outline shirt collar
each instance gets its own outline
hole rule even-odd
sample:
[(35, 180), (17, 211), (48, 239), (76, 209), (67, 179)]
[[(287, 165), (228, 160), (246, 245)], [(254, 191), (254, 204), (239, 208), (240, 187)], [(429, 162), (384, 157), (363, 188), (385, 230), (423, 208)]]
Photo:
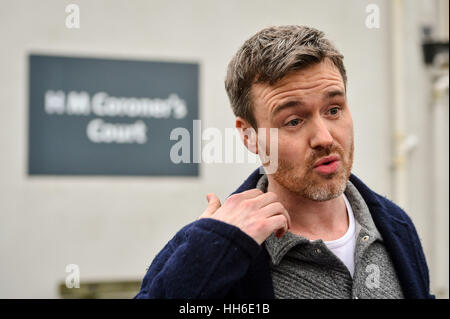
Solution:
[[(369, 208), (355, 186), (349, 181), (347, 181), (346, 188), (344, 192), (350, 204), (354, 214), (355, 219), (358, 225), (357, 233), (358, 235), (360, 229), (366, 235), (371, 237), (370, 243), (376, 240), (383, 241), (381, 235), (377, 229), (372, 219)], [(272, 263), (276, 265), (280, 263), (281, 259), (294, 247), (300, 245), (312, 244), (314, 245), (322, 243), (322, 240), (317, 240), (312, 242), (306, 238), (292, 233), (288, 231), (283, 237), (278, 238), (272, 234), (268, 237), (264, 243), (267, 250), (271, 258)], [(267, 192), (268, 182), (267, 174), (263, 174), (259, 179), (255, 187), (263, 192)]]

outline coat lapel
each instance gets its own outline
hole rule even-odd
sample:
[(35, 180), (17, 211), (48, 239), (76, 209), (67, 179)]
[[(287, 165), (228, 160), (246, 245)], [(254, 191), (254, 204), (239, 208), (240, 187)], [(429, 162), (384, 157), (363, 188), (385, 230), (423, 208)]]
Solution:
[(378, 195), (372, 191), (355, 176), (351, 175), (350, 180), (358, 190), (368, 206), (375, 224), (384, 240), (386, 248), (393, 262), (396, 272), (401, 284), (405, 298), (427, 298), (429, 289), (427, 283), (428, 272), (426, 268), (425, 260), (423, 256), (420, 241), (415, 231), (409, 218), (400, 208), (388, 200)]

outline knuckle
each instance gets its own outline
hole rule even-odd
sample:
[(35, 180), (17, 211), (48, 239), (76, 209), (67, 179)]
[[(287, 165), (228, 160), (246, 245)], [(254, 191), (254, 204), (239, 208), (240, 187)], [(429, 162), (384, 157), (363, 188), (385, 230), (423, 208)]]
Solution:
[(226, 202), (231, 203), (237, 203), (235, 202), (239, 201), (240, 197), (240, 194), (234, 194), (230, 195), (227, 199)]
[(252, 199), (248, 199), (246, 200), (245, 200), (240, 203), (240, 207), (243, 209), (249, 209), (253, 206), (254, 202)]
[(262, 193), (259, 189), (255, 188), (253, 189), (251, 189), (243, 192), (242, 194), (244, 194), (244, 196), (253, 195), (251, 196), (256, 195), (260, 195), (258, 194)]
[(275, 223), (276, 223), (278, 227), (283, 226), (286, 222), (286, 217), (283, 215), (279, 215), (275, 217), (277, 218), (276, 219)]
[(274, 207), (276, 210), (281, 212), (281, 213), (285, 211), (285, 209), (283, 205), (279, 202), (277, 202), (273, 205), (276, 207)]
[(256, 188), (251, 190), (253, 191), (253, 192), (257, 194), (263, 194), (263, 193), (260, 189)]
[(267, 223), (265, 220), (261, 220), (256, 223), (256, 229), (259, 233), (260, 232), (266, 229), (268, 224)]
[(270, 198), (274, 200), (278, 200), (278, 195), (276, 193), (272, 192), (267, 192), (267, 193), (270, 197)]

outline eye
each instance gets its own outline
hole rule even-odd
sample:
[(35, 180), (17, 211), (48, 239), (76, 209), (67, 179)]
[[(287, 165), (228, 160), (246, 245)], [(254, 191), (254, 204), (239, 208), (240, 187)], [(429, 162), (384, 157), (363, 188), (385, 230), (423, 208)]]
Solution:
[(333, 116), (339, 115), (338, 114), (340, 111), (340, 107), (334, 107), (330, 109), (329, 109), (327, 113), (328, 113)]
[(301, 120), (299, 119), (295, 119), (291, 120), (284, 125), (288, 126), (296, 126), (300, 124)]

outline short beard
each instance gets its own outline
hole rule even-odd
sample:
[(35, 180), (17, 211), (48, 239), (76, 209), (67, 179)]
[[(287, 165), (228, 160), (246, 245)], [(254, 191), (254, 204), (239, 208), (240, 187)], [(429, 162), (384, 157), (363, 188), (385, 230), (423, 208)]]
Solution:
[[(298, 163), (294, 163), (279, 159), (278, 168), (276, 172), (272, 175), (275, 181), (286, 189), (303, 197), (315, 201), (327, 201), (339, 197), (345, 191), (347, 182), (350, 176), (353, 163), (353, 156), (354, 146), (352, 140), (350, 148), (346, 153), (341, 146), (333, 145), (326, 149), (316, 150), (307, 158), (305, 167), (299, 167)], [(318, 175), (313, 170), (314, 164), (318, 159), (331, 154), (337, 154), (340, 156), (341, 164), (337, 172), (327, 175)], [(301, 173), (297, 173), (299, 169), (304, 171)]]

